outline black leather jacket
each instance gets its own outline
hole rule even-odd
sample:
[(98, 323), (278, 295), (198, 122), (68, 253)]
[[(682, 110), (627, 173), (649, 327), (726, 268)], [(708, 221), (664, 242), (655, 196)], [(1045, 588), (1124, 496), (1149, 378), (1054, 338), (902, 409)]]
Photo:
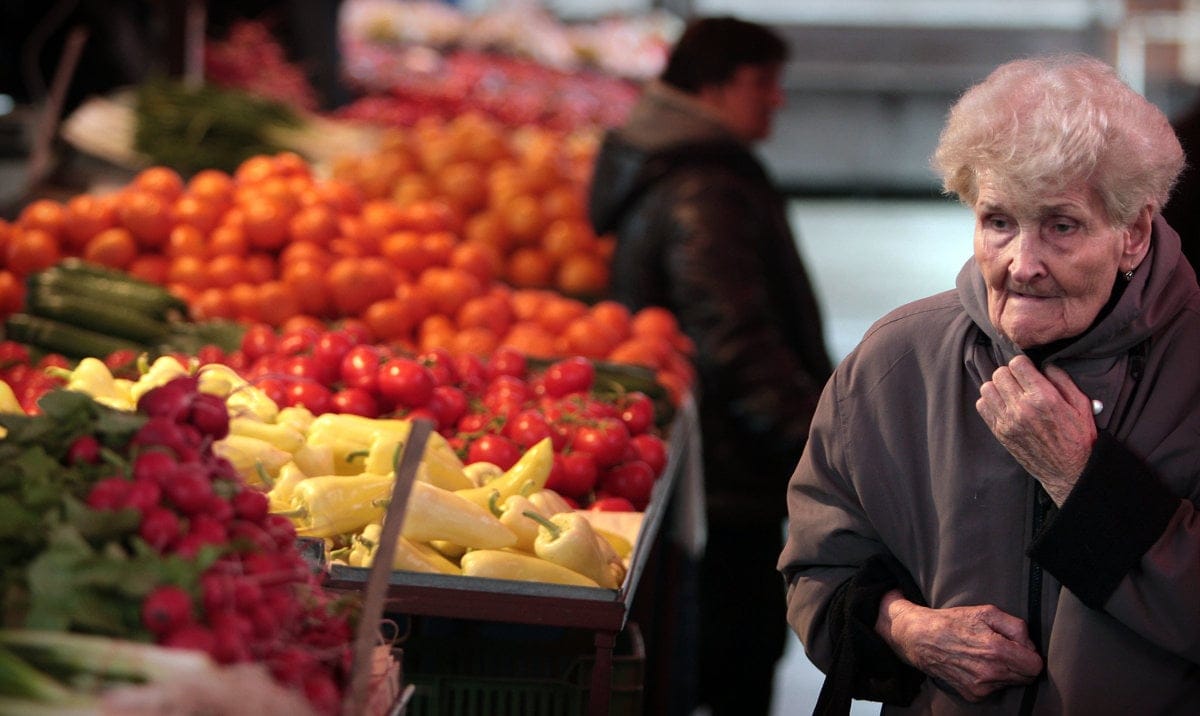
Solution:
[(598, 234), (613, 233), (618, 239), (612, 267), (612, 296), (635, 310), (654, 304), (671, 309), (697, 347), (698, 395), (709, 519), (737, 523), (784, 517), (786, 485), (802, 451), (815, 405), (831, 370), (817, 304), (788, 223), (785, 205), (760, 163), (746, 147), (727, 135), (696, 136), (660, 147), (636, 146), (637, 135), (619, 130), (608, 134), (599, 153), (590, 192), (589, 213)]

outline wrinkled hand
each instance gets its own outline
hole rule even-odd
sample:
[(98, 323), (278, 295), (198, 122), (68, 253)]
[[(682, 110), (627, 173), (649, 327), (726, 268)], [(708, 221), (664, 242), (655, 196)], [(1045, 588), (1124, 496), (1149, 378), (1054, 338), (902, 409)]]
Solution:
[(929, 676), (952, 688), (968, 701), (979, 702), (998, 690), (1031, 683), (1043, 669), (1043, 661), (1028, 636), (1025, 622), (990, 605), (933, 609), (920, 606), (903, 598), (898, 590), (887, 593), (881, 603), (875, 630), (902, 659)]
[(1016, 357), (993, 373), (992, 379), (982, 385), (976, 408), (998, 440), (1029, 473), (1039, 481), (1056, 504), (1061, 506), (1085, 467), (1097, 434), (1089, 398), (1076, 387), (1066, 372), (1054, 366), (1047, 366), (1044, 376), (1027, 356)]

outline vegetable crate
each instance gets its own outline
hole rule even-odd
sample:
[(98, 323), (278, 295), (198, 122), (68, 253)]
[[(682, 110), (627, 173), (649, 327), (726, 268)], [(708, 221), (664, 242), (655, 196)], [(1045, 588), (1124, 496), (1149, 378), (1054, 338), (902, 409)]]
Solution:
[[(593, 632), (554, 627), (506, 624), (439, 619), (419, 620), (414, 617), (409, 635), (401, 640), (404, 679), (415, 687), (405, 716), (529, 716), (585, 714), (587, 708), (593, 661)], [(641, 634), (637, 624), (630, 622), (618, 636), (613, 651), (613, 671), (610, 704), (610, 714), (641, 714), (645, 659)]]

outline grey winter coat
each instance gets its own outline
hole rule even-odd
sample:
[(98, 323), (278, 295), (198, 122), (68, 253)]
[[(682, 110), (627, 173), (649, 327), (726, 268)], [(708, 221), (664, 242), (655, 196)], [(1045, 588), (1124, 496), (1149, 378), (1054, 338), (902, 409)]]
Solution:
[[(910, 707), (884, 706), (884, 713), (1200, 714), (1200, 421), (1200, 290), (1173, 231), (1160, 219), (1155, 220), (1152, 251), (1108, 313), (1087, 332), (1044, 358), (1066, 370), (1083, 392), (1104, 405), (1096, 420), (1100, 436), (1084, 474), (1059, 511), (993, 436), (974, 408), (981, 383), (1019, 351), (988, 322), (985, 287), (973, 260), (960, 271), (956, 289), (899, 308), (876, 323), (827, 384), (814, 419), (808, 446), (788, 487), (789, 533), (779, 564), (788, 584), (789, 621), (818, 667), (828, 669), (836, 645), (829, 628), (844, 608), (847, 584), (874, 555), (893, 556), (924, 602), (933, 608), (990, 604), (1026, 620), (1047, 666), (1040, 680), (1030, 687), (1009, 688), (982, 704), (971, 704), (903, 666), (885, 646), (857, 665), (858, 698), (889, 701), (899, 692), (879, 685), (907, 680), (917, 693)], [(854, 639), (876, 649), (884, 644), (862, 623)]]

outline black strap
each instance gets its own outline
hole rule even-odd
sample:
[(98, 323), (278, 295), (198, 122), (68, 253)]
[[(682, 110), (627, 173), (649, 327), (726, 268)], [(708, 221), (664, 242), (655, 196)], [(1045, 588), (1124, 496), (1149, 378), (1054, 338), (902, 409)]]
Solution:
[(814, 716), (843, 716), (849, 713), (854, 698), (905, 705), (909, 705), (919, 692), (926, 675), (900, 659), (874, 630), (881, 598), (890, 590), (900, 588), (906, 599), (925, 606), (924, 600), (907, 570), (890, 553), (871, 557), (853, 577), (845, 582), (834, 596), (830, 606), (829, 627), (833, 640), (833, 658), (814, 709)]

